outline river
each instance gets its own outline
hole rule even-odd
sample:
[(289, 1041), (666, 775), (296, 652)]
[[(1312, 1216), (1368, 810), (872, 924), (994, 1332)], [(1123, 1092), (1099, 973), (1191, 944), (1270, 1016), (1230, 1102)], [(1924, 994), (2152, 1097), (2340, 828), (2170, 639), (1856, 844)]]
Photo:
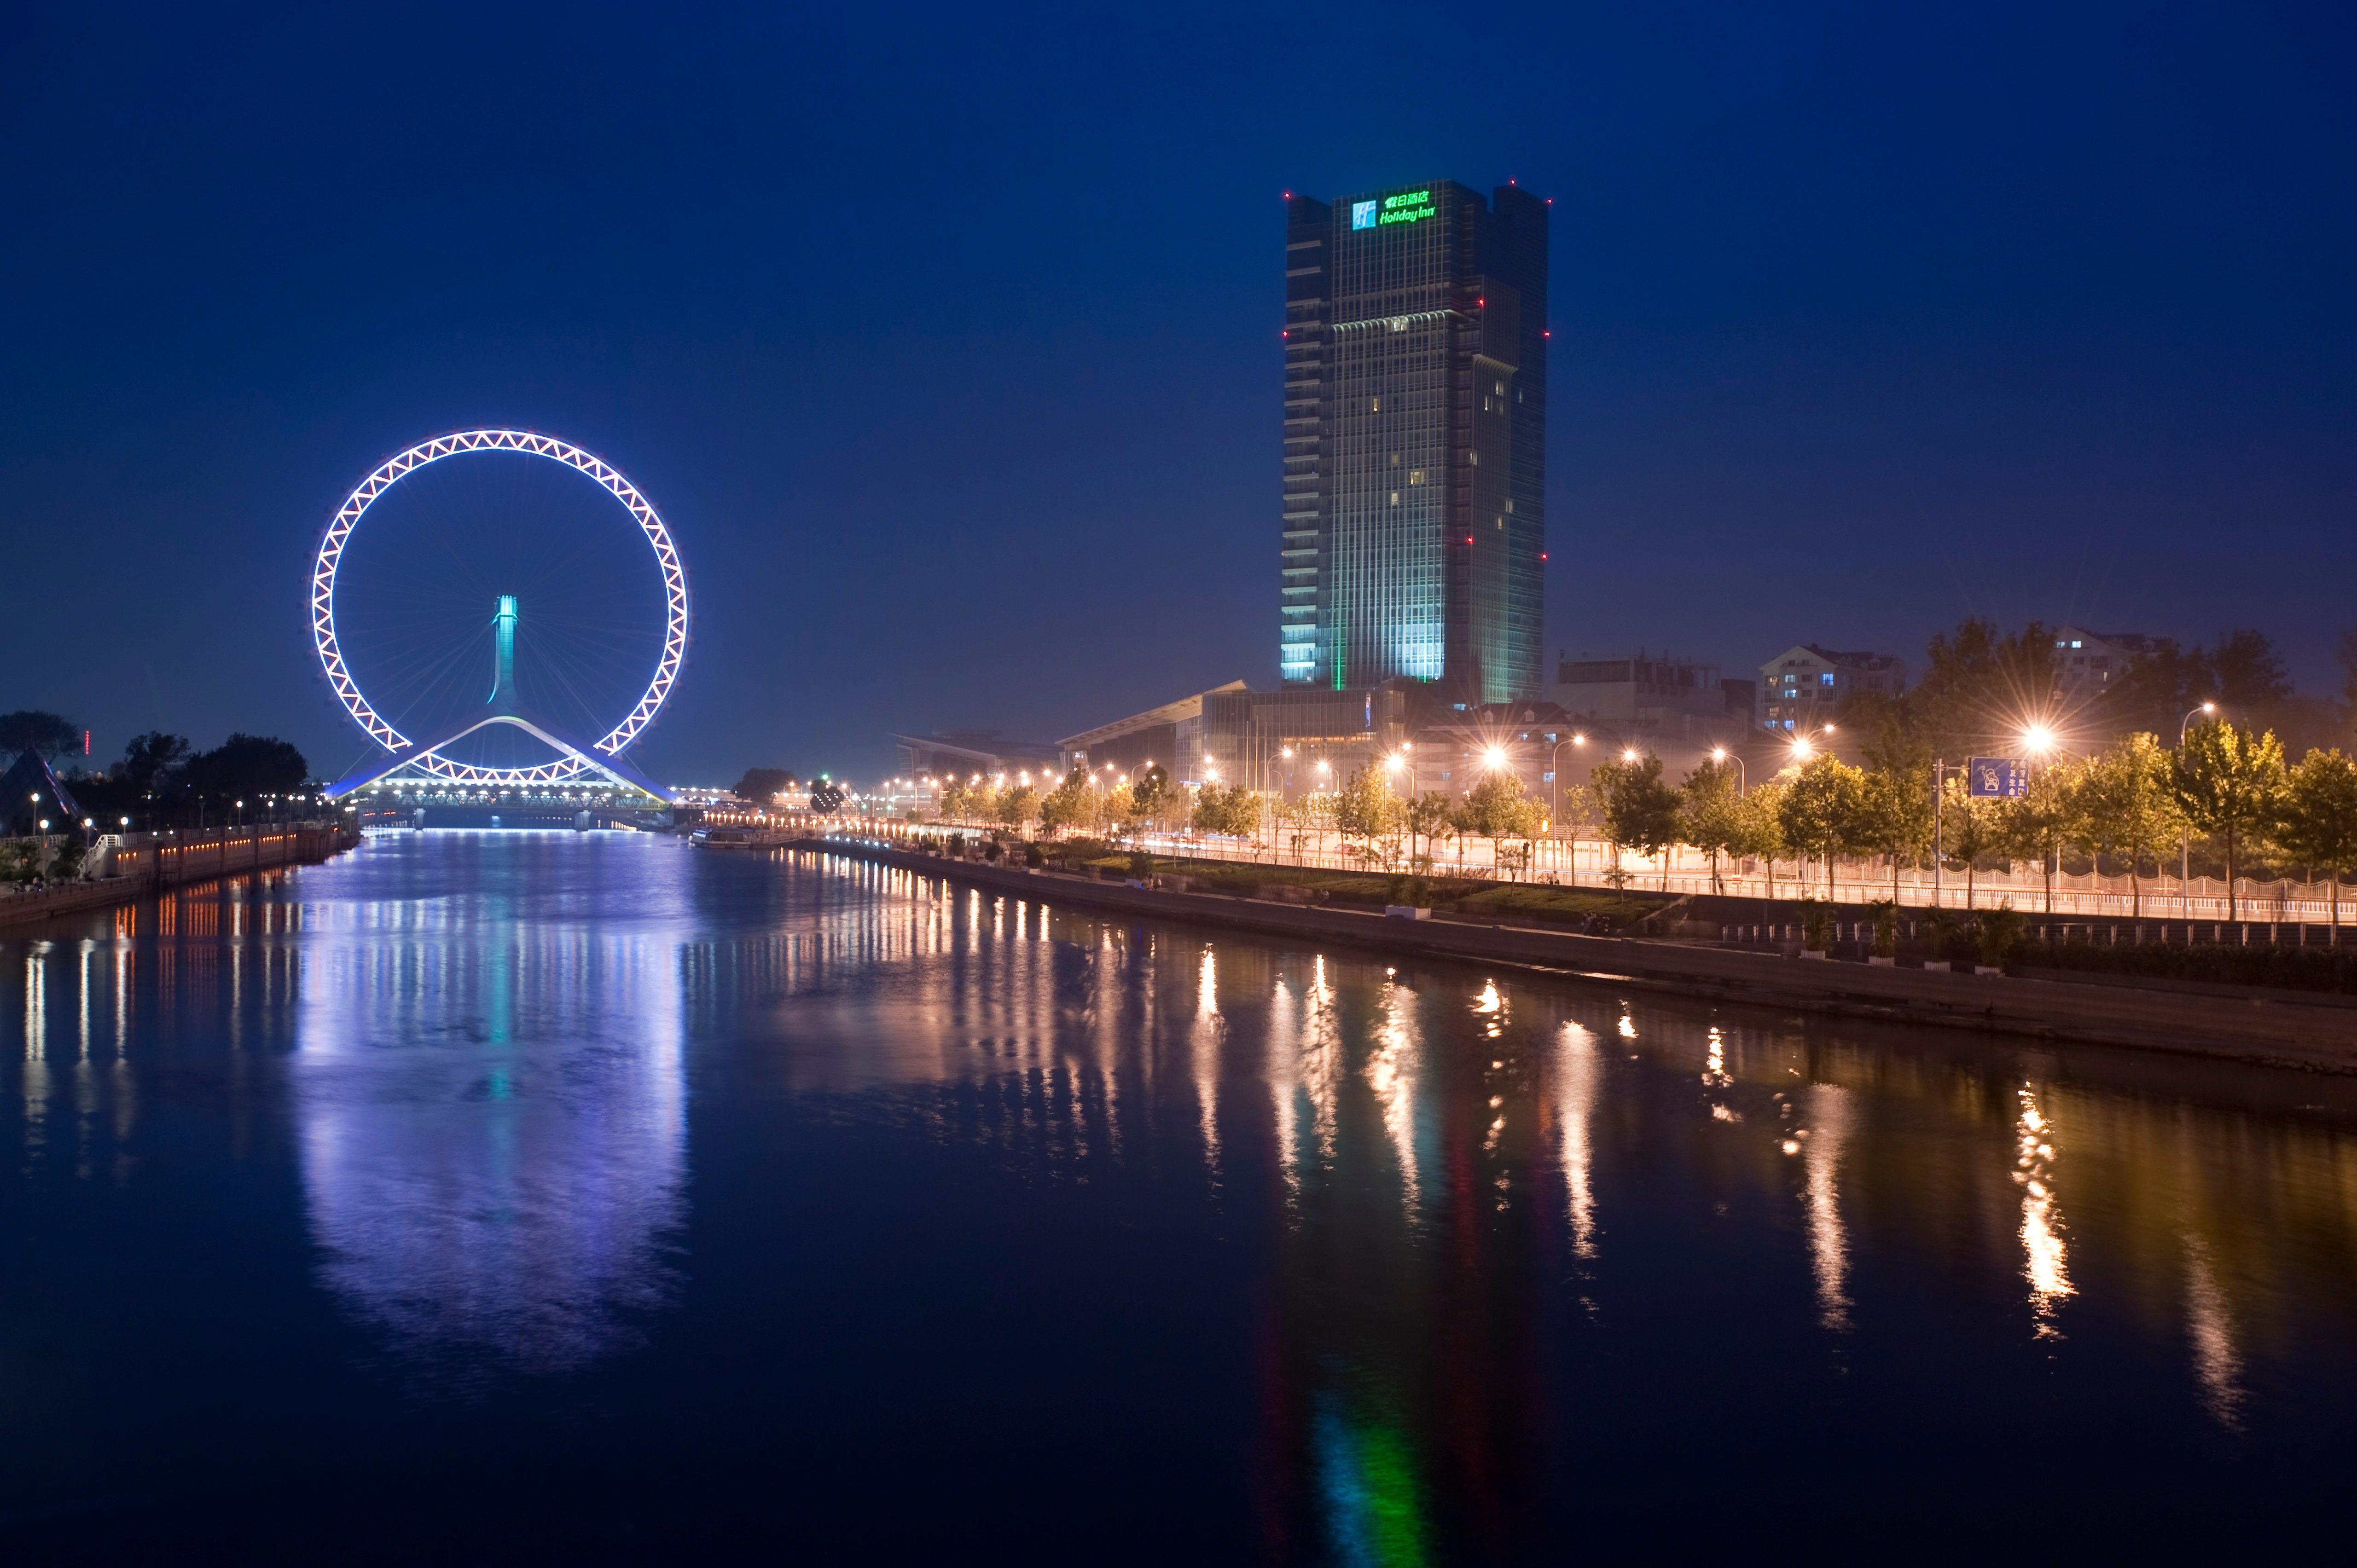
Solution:
[(300, 1552), (316, 1560), (756, 1555), (817, 1561), (1403, 1563), (1738, 1555), (1770, 1561), (2317, 1554), (2336, 1547), (2357, 1414), (2357, 1080), (1949, 1032), (1900, 1032), (1102, 918), (832, 857), (703, 853), (655, 835), (455, 832), (384, 835), (328, 864), (208, 886), (0, 948), (0, 1543), (32, 1557)]

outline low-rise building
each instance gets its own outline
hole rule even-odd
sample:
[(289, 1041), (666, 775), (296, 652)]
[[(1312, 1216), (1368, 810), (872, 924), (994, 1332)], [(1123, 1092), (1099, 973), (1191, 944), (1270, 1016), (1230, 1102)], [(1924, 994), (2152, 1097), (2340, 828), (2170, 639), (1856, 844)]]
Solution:
[(998, 729), (942, 731), (921, 736), (894, 734), (899, 772), (922, 782), (952, 778), (992, 779), (1003, 774), (1011, 779), (1028, 772), (1036, 779), (1057, 776), (1059, 753), (1055, 746), (1006, 740)]
[(1889, 653), (1832, 650), (1811, 643), (1794, 646), (1761, 665), (1756, 722), (1762, 727), (1788, 735), (1810, 733), (1833, 720), (1841, 703), (1854, 694), (1872, 693), (1896, 697), (1907, 691), (1909, 667), (1901, 657)]
[(2054, 632), (2054, 667), (2057, 692), (2074, 704), (2096, 699), (2140, 660), (2157, 653), (2169, 645), (2167, 639), (2132, 632), (2096, 632), (2067, 624)]
[(1437, 789), (1460, 800), (1489, 773), (1510, 769), (1521, 779), (1525, 792), (1542, 803), (1551, 822), (1560, 815), (1559, 768), (1578, 760), (1574, 752), (1584, 744), (1577, 721), (1555, 702), (1490, 703), (1463, 708), (1437, 708), (1416, 728), (1412, 742), (1393, 753), (1402, 760), (1393, 782), (1402, 795)]
[(1203, 718), (1207, 700), (1246, 690), (1241, 679), (1206, 692), (1191, 694), (1068, 737), (1057, 743), (1060, 764), (1066, 771), (1075, 765), (1100, 771), (1109, 766), (1123, 775), (1157, 763), (1168, 769), (1173, 779), (1187, 784), (1200, 783), (1218, 767), (1219, 749), (1205, 743)]
[(1265, 693), (1234, 688), (1205, 695), (1200, 735), (1204, 752), (1226, 781), (1265, 792), (1292, 795), (1330, 789), (1356, 769), (1393, 754), (1412, 738), (1420, 684), (1401, 680), (1372, 687), (1336, 689), (1302, 685)]
[(1653, 657), (1641, 649), (1631, 657), (1558, 661), (1556, 680), (1546, 694), (1567, 713), (1594, 720), (1657, 725), (1690, 714), (1716, 717), (1727, 710), (1717, 665), (1664, 655)]

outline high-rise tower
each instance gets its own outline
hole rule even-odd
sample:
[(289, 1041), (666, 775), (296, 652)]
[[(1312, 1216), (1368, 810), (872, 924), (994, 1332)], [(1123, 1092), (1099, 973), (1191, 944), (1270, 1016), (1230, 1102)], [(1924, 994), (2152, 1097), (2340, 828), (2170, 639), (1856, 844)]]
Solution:
[(1437, 684), (1450, 701), (1472, 703), (1537, 696), (1542, 685), (1547, 203), (1510, 184), (1490, 197), (1446, 180), (1326, 201), (1287, 198), (1280, 675), (1286, 683), (1361, 688), (1397, 677)]

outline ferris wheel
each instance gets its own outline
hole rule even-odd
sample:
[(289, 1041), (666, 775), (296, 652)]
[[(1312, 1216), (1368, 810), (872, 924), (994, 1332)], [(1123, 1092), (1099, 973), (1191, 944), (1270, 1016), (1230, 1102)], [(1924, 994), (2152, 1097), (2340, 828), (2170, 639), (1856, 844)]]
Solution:
[[(683, 570), (668, 528), (644, 494), (597, 456), (550, 435), (482, 428), (434, 437), (391, 457), (359, 483), (328, 523), (312, 566), (308, 607), (315, 648), (328, 686), (377, 753), (328, 790), (339, 797), (396, 776), (469, 789), (532, 789), (590, 779), (670, 799), (621, 756), (662, 711), (678, 674), (688, 635), (688, 598)], [(483, 655), (491, 664), (489, 697), (480, 696)]]

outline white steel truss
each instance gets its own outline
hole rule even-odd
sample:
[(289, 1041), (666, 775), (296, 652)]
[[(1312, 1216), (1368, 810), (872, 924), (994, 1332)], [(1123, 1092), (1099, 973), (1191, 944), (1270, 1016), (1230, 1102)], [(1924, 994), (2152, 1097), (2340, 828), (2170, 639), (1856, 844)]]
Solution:
[[(618, 754), (602, 755), (582, 748), (560, 733), (522, 716), (499, 713), (464, 723), (441, 736), (414, 757), (377, 759), (328, 788), (329, 799), (341, 799), (357, 790), (393, 779), (420, 777), (425, 774), (463, 784), (506, 786), (554, 783), (586, 775), (599, 776), (617, 786), (666, 801), (675, 800), (673, 792), (652, 782)], [(436, 749), (494, 725), (522, 729), (563, 754), (560, 760), (531, 768), (483, 768), (450, 764), (436, 768)]]
[[(336, 635), (333, 597), (339, 564), (352, 532), (371, 504), (398, 480), (425, 465), (468, 452), (511, 450), (565, 464), (592, 478), (624, 504), (651, 544), (663, 577), (667, 604), (664, 645), (650, 684), (629, 714), (594, 746), (597, 751), (617, 755), (650, 724), (666, 699), (683, 655), (688, 622), (688, 603), (683, 570), (667, 528), (647, 499), (619, 473), (596, 456), (556, 437), (523, 431), (484, 429), (436, 436), (393, 456), (368, 477), (348, 498), (328, 525), (317, 555), (310, 588), (310, 612), (317, 652), (331, 687), (347, 710), (371, 737), (395, 754), (411, 748), (413, 743), (376, 712), (346, 666)], [(457, 782), (494, 784), (556, 782), (581, 775), (589, 766), (573, 756), (531, 768), (491, 768), (451, 762), (428, 750), (406, 760), (412, 765)]]

